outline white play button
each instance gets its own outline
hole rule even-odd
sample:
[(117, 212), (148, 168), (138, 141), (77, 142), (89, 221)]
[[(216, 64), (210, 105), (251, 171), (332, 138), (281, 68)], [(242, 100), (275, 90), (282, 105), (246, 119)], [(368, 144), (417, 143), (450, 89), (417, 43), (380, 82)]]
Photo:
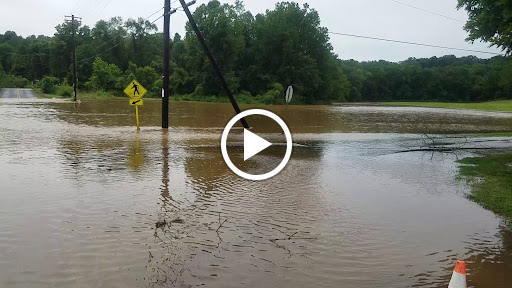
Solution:
[[(228, 167), (239, 176), (249, 180), (259, 181), (268, 179), (276, 175), (284, 169), (290, 159), (293, 145), (290, 131), (283, 120), (278, 116), (270, 111), (259, 109), (251, 109), (238, 114), (230, 120), (224, 129), (221, 138), (221, 148), (222, 156)], [(286, 152), (280, 164), (271, 171), (263, 174), (250, 174), (239, 169), (231, 160), (228, 154), (227, 145), (228, 136), (233, 126), (241, 119), (253, 115), (265, 116), (275, 121), (281, 128), (286, 138)], [(264, 150), (273, 144), (253, 133), (245, 129), (244, 130), (244, 161), (250, 158)]]
[(246, 129), (244, 129), (244, 161), (245, 161), (272, 145), (273, 144), (269, 142), (255, 134)]

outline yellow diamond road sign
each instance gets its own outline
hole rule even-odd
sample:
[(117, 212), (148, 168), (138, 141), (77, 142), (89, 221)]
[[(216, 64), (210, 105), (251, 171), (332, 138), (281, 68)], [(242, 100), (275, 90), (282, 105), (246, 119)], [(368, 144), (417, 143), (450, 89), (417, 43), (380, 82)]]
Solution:
[(124, 89), (124, 93), (128, 95), (129, 97), (134, 98), (141, 98), (145, 95), (147, 91), (140, 83), (135, 80), (132, 80), (129, 85)]
[(143, 104), (143, 100), (139, 98), (134, 98), (130, 99), (130, 105), (133, 106), (142, 106)]

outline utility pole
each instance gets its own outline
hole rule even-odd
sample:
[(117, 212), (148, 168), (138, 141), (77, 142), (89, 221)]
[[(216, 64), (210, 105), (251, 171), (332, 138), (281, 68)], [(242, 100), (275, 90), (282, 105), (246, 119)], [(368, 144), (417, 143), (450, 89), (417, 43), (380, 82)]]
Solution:
[[(168, 129), (169, 125), (169, 86), (170, 69), (169, 66), (169, 55), (170, 51), (169, 47), (170, 35), (170, 16), (178, 10), (176, 9), (171, 10), (170, 0), (164, 0), (164, 12), (163, 51), (163, 79), (162, 102), (162, 129)], [(185, 5), (190, 6), (197, 2), (194, 0)]]
[(163, 49), (163, 76), (162, 115), (162, 129), (168, 129), (169, 125), (168, 121), (169, 113), (169, 69), (169, 56), (170, 26), (170, 0), (164, 0), (164, 16)]
[(71, 17), (71, 20), (66, 19), (65, 21), (68, 23), (71, 23), (72, 29), (72, 37), (73, 47), (72, 51), (73, 71), (73, 78), (74, 98), (75, 103), (77, 100), (77, 73), (76, 52), (76, 47), (75, 36), (76, 32), (75, 25), (75, 20), (78, 24), (77, 26), (81, 24), (81, 19), (83, 19), (79, 17), (75, 17), (73, 13), (71, 16), (64, 16), (67, 18)]

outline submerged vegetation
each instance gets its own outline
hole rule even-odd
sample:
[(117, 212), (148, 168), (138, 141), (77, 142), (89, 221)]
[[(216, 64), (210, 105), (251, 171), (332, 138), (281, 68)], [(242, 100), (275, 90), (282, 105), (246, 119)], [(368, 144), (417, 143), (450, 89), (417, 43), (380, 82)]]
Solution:
[(512, 221), (512, 154), (498, 154), (480, 157), (472, 158), (467, 158), (457, 161), (462, 164), (459, 171), (462, 178), (468, 181), (472, 187), (472, 192), (469, 198), (485, 208), (504, 216)]

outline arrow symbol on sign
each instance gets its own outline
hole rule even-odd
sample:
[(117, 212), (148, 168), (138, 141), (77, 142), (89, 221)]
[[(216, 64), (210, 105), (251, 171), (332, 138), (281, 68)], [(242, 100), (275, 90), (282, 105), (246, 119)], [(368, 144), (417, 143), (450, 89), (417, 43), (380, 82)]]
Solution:
[(135, 104), (141, 101), (142, 100), (139, 100), (132, 102), (132, 104)]

